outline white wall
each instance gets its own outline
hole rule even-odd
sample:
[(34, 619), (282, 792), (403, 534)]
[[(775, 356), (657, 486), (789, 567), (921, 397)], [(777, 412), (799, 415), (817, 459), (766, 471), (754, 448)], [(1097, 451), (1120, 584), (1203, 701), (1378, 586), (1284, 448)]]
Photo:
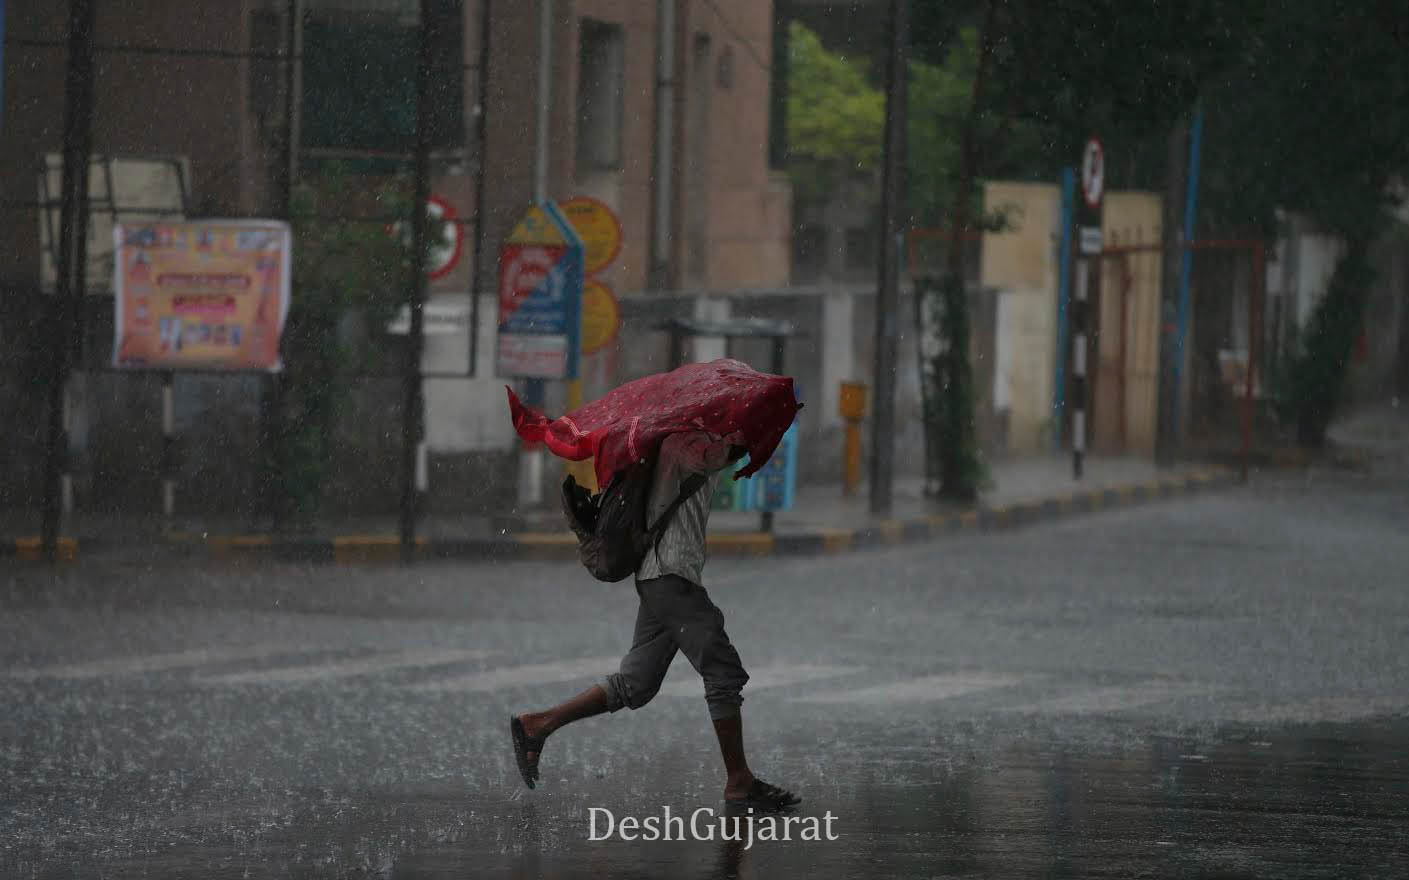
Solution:
[[(508, 415), (505, 381), (494, 375), (495, 347), (497, 324), (497, 298), (495, 294), (481, 294), (480, 305), (477, 362), (479, 378), (429, 378), (424, 381), (427, 445), (431, 452), (448, 453), (508, 449), (515, 437)], [(466, 333), (427, 336), (423, 365), (425, 372), (464, 373), (468, 364), (468, 338)], [(468, 295), (434, 297), (434, 302), (468, 304)]]

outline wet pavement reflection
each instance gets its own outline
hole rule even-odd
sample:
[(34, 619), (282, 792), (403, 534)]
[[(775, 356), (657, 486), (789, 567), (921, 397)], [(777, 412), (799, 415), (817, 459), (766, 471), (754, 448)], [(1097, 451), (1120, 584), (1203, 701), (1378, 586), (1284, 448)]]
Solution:
[[(699, 679), (679, 660), (650, 705), (573, 724), (548, 740), (538, 789), (522, 788), (505, 723), (511, 713), (552, 705), (615, 666), (635, 612), (635, 594), (586, 586), (578, 566), (557, 563), (399, 568), (91, 568), (0, 582), (0, 878), (667, 878), (1079, 877), (1272, 878), (1409, 877), (1409, 594), (1403, 590), (1409, 490), (1368, 484), (1327, 488), (1278, 486), (981, 537), (819, 559), (717, 560), (709, 585), (751, 670), (743, 732), (753, 770), (805, 797), (801, 818), (831, 817), (836, 839), (773, 839), (756, 825), (753, 841), (622, 839), (620, 821), (721, 809), (722, 770)], [(609, 811), (619, 826), (607, 839), (589, 840), (598, 811)]]
[[(884, 736), (861, 722), (836, 723), (807, 749), (808, 736), (789, 737), (789, 759), (770, 752), (772, 769), (803, 782), (808, 801), (797, 817), (833, 815), (836, 840), (800, 840), (798, 822), (790, 840), (722, 840), (708, 813), (693, 818), (706, 840), (690, 839), (691, 813), (703, 806), (722, 816), (705, 756), (676, 743), (638, 762), (624, 760), (610, 771), (569, 766), (536, 793), (501, 785), (467, 787), (453, 780), (415, 786), (370, 787), (362, 791), (290, 790), (269, 792), (260, 804), (235, 791), (225, 801), (210, 792), (183, 805), (128, 802), (129, 793), (112, 788), (73, 808), (120, 806), (101, 846), (90, 837), (38, 854), (26, 840), (6, 876), (380, 877), (385, 878), (494, 877), (516, 878), (661, 877), (693, 878), (986, 876), (1283, 878), (1405, 875), (1409, 867), (1409, 719), (1277, 728), (1228, 727), (1173, 735), (1088, 721), (1031, 720), (1030, 726), (987, 727), (980, 721), (933, 730), (912, 722), (887, 726)], [(668, 805), (685, 840), (589, 840), (593, 807), (614, 818), (660, 816)], [(155, 809), (163, 819), (140, 818)], [(142, 827), (120, 827), (124, 817)]]

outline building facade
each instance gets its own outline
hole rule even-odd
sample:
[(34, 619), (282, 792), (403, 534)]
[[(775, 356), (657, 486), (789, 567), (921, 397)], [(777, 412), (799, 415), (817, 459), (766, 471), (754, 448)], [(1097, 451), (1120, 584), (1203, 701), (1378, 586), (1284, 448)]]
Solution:
[[(104, 507), (152, 507), (147, 479), (161, 410), (156, 377), (106, 372), (111, 324), (110, 223), (149, 217), (280, 217), (286, 173), (304, 182), (336, 169), (366, 180), (366, 190), (407, 169), (414, 140), (416, 42), (423, 8), (432, 31), (432, 193), (449, 206), (464, 235), (457, 260), (430, 284), (430, 303), (471, 302), (477, 169), (483, 168), (484, 271), (477, 285), (482, 306), (478, 378), (427, 379), (427, 426), (432, 446), (445, 453), (446, 493), (492, 484), (513, 444), (502, 409), (502, 381), (492, 375), (495, 256), (499, 243), (535, 197), (540, 23), (538, 3), (490, 0), (486, 34), (482, 0), (96, 0), (87, 330), (70, 435), (80, 494)], [(624, 230), (621, 252), (603, 278), (621, 297), (649, 297), (665, 290), (723, 291), (784, 286), (789, 276), (791, 205), (787, 180), (768, 165), (773, 7), (757, 0), (551, 0), (546, 194), (553, 199), (592, 196), (613, 208)], [(7, 4), (0, 176), (0, 404), (11, 424), (0, 506), (27, 507), (34, 502), (42, 447), (42, 395), (32, 393), (52, 302), (54, 225), (57, 221), (57, 164), (63, 145), (68, 3), (14, 0)], [(176, 380), (177, 421), (188, 430), (188, 448), (224, 445), (228, 465), (191, 460), (182, 467), (210, 487), (200, 504), (235, 506), (251, 497), (260, 393), (258, 376), (189, 376)], [(394, 380), (360, 382), (342, 446), (349, 456), (378, 456), (395, 419)], [(359, 458), (332, 469), (357, 475), (343, 491), (349, 508), (381, 508), (396, 495), (393, 466)], [(434, 339), (427, 359), (446, 354), (450, 373), (469, 374), (465, 342)], [(488, 67), (480, 72), (481, 37), (488, 37)]]

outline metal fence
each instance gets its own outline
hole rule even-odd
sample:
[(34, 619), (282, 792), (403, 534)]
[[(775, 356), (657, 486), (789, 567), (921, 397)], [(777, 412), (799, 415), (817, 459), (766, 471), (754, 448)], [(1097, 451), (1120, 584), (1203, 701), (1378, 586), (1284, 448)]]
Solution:
[[(1150, 241), (1138, 231), (1112, 234), (1102, 253), (1099, 288), (1091, 312), (1093, 323), (1088, 360), (1093, 366), (1087, 400), (1093, 450), (1113, 454), (1154, 453), (1161, 420), (1171, 418), (1178, 427), (1180, 447), (1188, 454), (1209, 454), (1239, 461), (1245, 472), (1256, 430), (1267, 408), (1269, 385), (1265, 378), (1278, 356), (1278, 334), (1267, 332), (1276, 317), (1265, 314), (1266, 249), (1261, 239), (1197, 240), (1183, 247), (1192, 259), (1186, 308), (1167, 311), (1180, 295), (1161, 296), (1166, 251), (1158, 241)], [(1182, 377), (1178, 399), (1167, 403), (1173, 412), (1160, 413), (1161, 334), (1183, 355), (1175, 358), (1173, 367)]]
[[(74, 0), (50, 9), (25, 9), (26, 26), (6, 40), (6, 48), (21, 76), (6, 83), (25, 116), (6, 133), (27, 144), (61, 142), (61, 151), (37, 157), (35, 200), (6, 196), (6, 224), (34, 224), (28, 251), (43, 255), (39, 286), (5, 290), (7, 400), (17, 411), (11, 455), (41, 458), (41, 478), (13, 489), (12, 497), (39, 502), (44, 556), (54, 559), (60, 533), (79, 514), (129, 511), (239, 511), (248, 526), (279, 526), (300, 515), (297, 458), (340, 457), (351, 508), (373, 506), (393, 492), (404, 551), (410, 553), (426, 498), (423, 387), (423, 331), (431, 239), (444, 223), (460, 227), (472, 253), (465, 293), (477, 312), (483, 276), (484, 113), (466, 120), (465, 106), (482, 106), (490, 3), (479, 3), (478, 59), (465, 62), (465, 10), (460, 0), (351, 4), (290, 0), (202, 7), (202, 15), (130, 21), (121, 3)], [(202, 218), (278, 217), (293, 225), (297, 239), (293, 301), (283, 340), (285, 372), (269, 375), (112, 369), (111, 230), (116, 223)], [(468, 217), (427, 217), (432, 171), (454, 165), (474, 181), (474, 209)], [(386, 89), (388, 115), (346, 125), (353, 89)], [(360, 289), (355, 309), (320, 308), (319, 289), (332, 298)], [(470, 331), (464, 369), (443, 376), (473, 375), (478, 334)], [(403, 334), (386, 333), (388, 317), (403, 311)], [(341, 393), (320, 393), (332, 381)], [(310, 467), (303, 478), (324, 479)]]

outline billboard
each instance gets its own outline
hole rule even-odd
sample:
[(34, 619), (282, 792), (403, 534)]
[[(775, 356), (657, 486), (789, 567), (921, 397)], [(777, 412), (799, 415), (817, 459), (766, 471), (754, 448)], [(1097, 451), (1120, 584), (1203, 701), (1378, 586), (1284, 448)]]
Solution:
[(290, 301), (291, 244), (288, 224), (270, 220), (210, 220), (172, 223), (118, 224), (113, 231), (115, 250), (114, 282), (115, 306), (113, 365), (119, 368), (182, 370), (280, 370), (279, 344)]

